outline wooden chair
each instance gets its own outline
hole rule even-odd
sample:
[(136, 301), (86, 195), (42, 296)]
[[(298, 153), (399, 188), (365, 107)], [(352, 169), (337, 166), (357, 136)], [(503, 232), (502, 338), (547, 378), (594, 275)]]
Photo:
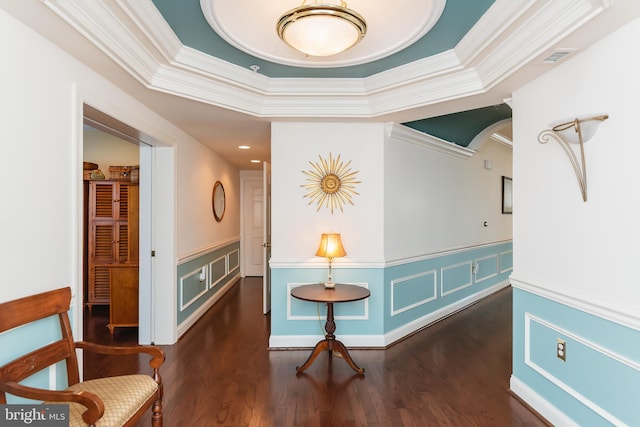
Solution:
[[(71, 297), (70, 288), (62, 288), (0, 304), (0, 333), (25, 324), (54, 315), (58, 315), (62, 338), (53, 337), (51, 342), (0, 367), (0, 404), (6, 404), (6, 393), (13, 395), (49, 403), (69, 403), (70, 426), (131, 426), (150, 408), (152, 408), (152, 426), (162, 427), (162, 399), (163, 389), (159, 369), (164, 361), (164, 353), (160, 348), (153, 346), (108, 346), (85, 342), (74, 342), (68, 315)], [(150, 365), (153, 370), (153, 375), (127, 375), (96, 379), (79, 382), (79, 376), (76, 349), (110, 355), (147, 353), (151, 356)], [(69, 387), (65, 390), (51, 390), (29, 387), (18, 383), (37, 372), (65, 360)]]

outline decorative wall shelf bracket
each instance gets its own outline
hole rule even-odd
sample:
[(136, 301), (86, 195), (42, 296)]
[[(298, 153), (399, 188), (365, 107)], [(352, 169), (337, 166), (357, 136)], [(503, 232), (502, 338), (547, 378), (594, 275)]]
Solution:
[[(582, 195), (583, 201), (587, 202), (587, 181), (584, 144), (594, 136), (601, 122), (609, 118), (607, 114), (579, 118), (553, 126), (549, 129), (542, 131), (538, 136), (538, 141), (542, 144), (546, 144), (551, 139), (555, 140), (562, 148), (568, 156), (579, 184)], [(570, 146), (570, 143), (579, 144), (580, 152), (579, 160)]]

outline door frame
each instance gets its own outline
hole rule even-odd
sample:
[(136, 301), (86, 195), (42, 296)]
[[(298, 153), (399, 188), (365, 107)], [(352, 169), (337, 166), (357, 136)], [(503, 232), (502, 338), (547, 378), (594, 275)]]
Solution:
[(270, 267), (271, 249), (271, 164), (268, 162), (263, 162), (263, 225), (264, 223), (263, 233), (263, 314), (268, 314), (271, 310), (271, 271)]
[[(241, 277), (246, 277), (248, 268), (247, 263), (248, 258), (247, 254), (250, 250), (248, 242), (249, 238), (245, 230), (245, 222), (248, 221), (249, 215), (247, 214), (248, 210), (254, 208), (251, 206), (246, 206), (245, 201), (245, 197), (247, 189), (246, 184), (250, 182), (253, 183), (260, 183), (262, 186), (263, 178), (262, 171), (240, 171), (240, 186), (241, 190), (240, 201), (241, 204), (240, 209), (240, 253), (241, 251), (240, 271)], [(263, 197), (263, 204), (264, 202), (264, 195)]]
[[(79, 305), (73, 312), (73, 321), (74, 333), (79, 337), (83, 337), (83, 313), (81, 296), (83, 292), (83, 223), (83, 180), (82, 173), (83, 145), (83, 126), (86, 106), (96, 115), (93, 119), (111, 127), (115, 127), (116, 131), (149, 145), (151, 150), (145, 153), (146, 162), (142, 162), (140, 173), (140, 180), (151, 192), (145, 196), (148, 204), (140, 210), (141, 218), (149, 228), (147, 240), (141, 247), (152, 248), (156, 257), (147, 256), (145, 271), (142, 276), (146, 283), (140, 286), (140, 303), (141, 311), (144, 315), (140, 318), (139, 343), (174, 344), (177, 340), (176, 299), (173, 280), (176, 276), (176, 214), (175, 210), (176, 190), (175, 178), (176, 174), (175, 147), (152, 135), (164, 135), (162, 131), (141, 122), (140, 112), (126, 103), (121, 106), (114, 105), (112, 101), (74, 83), (74, 102), (75, 133), (72, 139), (77, 159), (75, 208), (76, 212), (75, 265), (75, 286), (73, 286), (76, 301)], [(154, 315), (161, 312), (162, 316)]]

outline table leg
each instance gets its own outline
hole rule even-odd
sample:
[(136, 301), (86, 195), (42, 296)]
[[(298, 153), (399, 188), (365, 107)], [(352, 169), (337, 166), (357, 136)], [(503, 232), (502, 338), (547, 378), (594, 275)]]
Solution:
[(328, 349), (329, 343), (326, 339), (317, 343), (308, 359), (304, 363), (302, 366), (296, 367), (296, 371), (300, 373), (307, 369), (313, 362), (321, 352)]
[(331, 359), (334, 351), (339, 352), (350, 367), (359, 374), (364, 374), (364, 369), (357, 366), (351, 357), (343, 343), (335, 339), (334, 333), (336, 328), (334, 317), (333, 303), (327, 303), (327, 320), (325, 326), (325, 339), (317, 343), (308, 359), (306, 360), (304, 364), (296, 368), (296, 372), (302, 372), (308, 368), (322, 351), (328, 350), (329, 354), (329, 358)]
[(347, 349), (341, 341), (335, 340), (333, 344), (334, 349), (332, 350), (339, 352), (350, 367), (359, 374), (364, 374), (365, 370), (356, 365), (356, 364), (351, 357)]

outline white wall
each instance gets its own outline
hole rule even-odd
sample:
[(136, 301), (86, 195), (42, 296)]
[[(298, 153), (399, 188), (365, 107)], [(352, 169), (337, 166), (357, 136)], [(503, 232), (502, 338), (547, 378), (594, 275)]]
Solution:
[[(392, 137), (386, 138), (386, 124), (334, 123), (274, 123), (272, 127), (273, 204), (272, 208), (273, 262), (313, 262), (320, 233), (329, 231), (340, 232), (348, 255), (337, 261), (343, 264), (352, 261), (360, 264), (385, 262), (452, 249), (512, 239), (512, 216), (501, 214), (501, 175), (511, 176), (511, 148), (488, 140), (474, 156), (463, 159)], [(324, 208), (317, 212), (315, 206), (308, 206), (309, 199), (303, 197), (307, 191), (300, 186), (308, 181), (302, 171), (310, 169), (309, 161), (318, 162), (318, 155), (328, 158), (329, 153), (351, 163), (353, 170), (358, 171), (357, 179), (363, 183), (357, 185), (354, 206), (346, 205), (344, 213), (337, 211), (332, 215)], [(484, 169), (484, 160), (492, 160), (492, 170)]]
[[(640, 97), (640, 53), (631, 46), (640, 38), (640, 20), (636, 20), (587, 50), (568, 60), (513, 94), (514, 126), (514, 252), (514, 277), (541, 289), (568, 295), (574, 299), (638, 318), (638, 303), (640, 296), (636, 268), (640, 251), (640, 202), (637, 185), (640, 180), (638, 130), (638, 101)], [(588, 181), (588, 202), (582, 201), (577, 182), (567, 156), (554, 141), (542, 146), (537, 140), (538, 133), (555, 121), (587, 114), (604, 112), (610, 115), (593, 139), (585, 145)]]
[[(511, 177), (512, 148), (488, 139), (472, 157), (463, 158), (444, 152), (436, 151), (427, 145), (404, 141), (392, 135), (385, 145), (385, 251), (387, 260), (394, 260), (487, 243), (512, 239), (512, 215), (502, 214), (502, 175)], [(491, 169), (485, 169), (484, 160), (491, 161)]]
[[(179, 176), (177, 190), (178, 234), (178, 258), (180, 259), (240, 238), (240, 175), (238, 170), (233, 167), (218, 155), (203, 145), (193, 140), (182, 140), (178, 148), (178, 170)], [(217, 180), (221, 181), (225, 190), (226, 206), (224, 216), (221, 222), (217, 222), (213, 216), (212, 203), (212, 192), (214, 184)]]
[(83, 161), (90, 162), (98, 164), (98, 168), (109, 178), (109, 166), (131, 166), (140, 164), (140, 157), (138, 145), (116, 137), (100, 130), (89, 128), (83, 129)]
[[(384, 124), (340, 123), (273, 123), (272, 129), (272, 262), (327, 262), (314, 256), (322, 232), (340, 232), (348, 256), (337, 261), (344, 265), (350, 261), (363, 262), (382, 261), (383, 252), (382, 230), (383, 226), (383, 158)], [(328, 160), (330, 153), (345, 163), (351, 161), (350, 168), (358, 173), (355, 179), (362, 182), (354, 189), (360, 194), (353, 197), (354, 205), (346, 204), (343, 212), (334, 211), (333, 215), (324, 207), (317, 213), (315, 204), (308, 206), (309, 198), (303, 198), (308, 191), (300, 185), (307, 183), (306, 176), (301, 172), (313, 169), (309, 162), (319, 163), (319, 156)]]
[[(0, 256), (0, 270), (3, 274), (3, 285), (0, 290), (0, 302), (46, 290), (70, 285), (74, 290), (81, 291), (82, 139), (82, 102), (86, 103), (149, 135), (165, 147), (156, 151), (156, 166), (160, 166), (154, 173), (154, 200), (157, 261), (156, 281), (163, 284), (154, 288), (157, 299), (164, 309), (175, 311), (175, 265), (178, 252), (189, 253), (239, 234), (239, 177), (239, 173), (208, 149), (124, 92), (0, 9), (0, 47), (4, 54), (0, 73), (3, 89), (0, 101), (0, 128), (2, 132), (0, 175), (5, 202), (0, 210), (0, 222), (5, 225)], [(211, 190), (214, 179), (228, 180), (228, 220), (216, 225), (211, 214)], [(179, 191), (178, 207), (173, 199)], [(175, 328), (170, 321), (166, 329)]]
[(74, 170), (80, 165), (72, 128), (72, 81), (66, 76), (74, 71), (66, 67), (68, 60), (39, 37), (0, 10), (0, 46), (3, 52), (3, 65), (0, 69), (0, 78), (3, 88), (0, 100), (0, 127), (2, 134), (0, 162), (0, 179), (4, 201), (0, 214), (0, 222), (4, 224), (0, 260), (0, 269), (3, 275), (3, 284), (0, 290), (0, 301), (75, 283), (75, 260), (79, 201), (75, 200)]

